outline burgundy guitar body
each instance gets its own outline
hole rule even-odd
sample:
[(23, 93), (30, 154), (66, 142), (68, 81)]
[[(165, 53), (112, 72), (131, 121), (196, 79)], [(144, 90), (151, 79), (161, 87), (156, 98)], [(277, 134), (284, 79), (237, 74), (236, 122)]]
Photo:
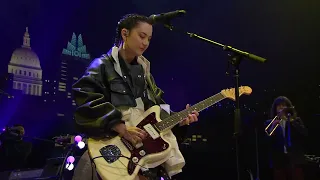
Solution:
[[(160, 106), (154, 106), (144, 112), (142, 116), (136, 120), (139, 123), (135, 126), (146, 131), (150, 135), (140, 143), (134, 146), (126, 140), (118, 136), (110, 139), (89, 139), (88, 141), (89, 153), (92, 158), (94, 157), (105, 156), (103, 157), (94, 159), (99, 175), (104, 179), (109, 180), (118, 180), (134, 180), (141, 168), (153, 168), (158, 166), (164, 162), (169, 158), (169, 154), (171, 147), (169, 141), (165, 140), (164, 135), (169, 131), (161, 132), (157, 129), (156, 124), (161, 121), (160, 116)], [(123, 156), (125, 157), (118, 157)]]

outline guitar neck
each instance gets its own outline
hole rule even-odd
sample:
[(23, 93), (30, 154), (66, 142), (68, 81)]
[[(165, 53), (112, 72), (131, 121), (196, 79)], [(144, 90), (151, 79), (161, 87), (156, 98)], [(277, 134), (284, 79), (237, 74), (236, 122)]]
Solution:
[(169, 117), (154, 125), (156, 126), (158, 130), (163, 131), (165, 131), (172, 128), (176, 125), (180, 123), (182, 120), (188, 116), (188, 114), (192, 113), (192, 111), (196, 111), (200, 112), (205, 109), (209, 107), (226, 98), (222, 93), (218, 93), (214, 95), (194, 105), (189, 108), (176, 113)]

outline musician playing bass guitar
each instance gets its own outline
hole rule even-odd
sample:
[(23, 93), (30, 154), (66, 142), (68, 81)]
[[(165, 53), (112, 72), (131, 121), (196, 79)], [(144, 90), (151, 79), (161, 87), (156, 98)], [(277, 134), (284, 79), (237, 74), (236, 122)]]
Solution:
[[(120, 20), (116, 29), (116, 33), (115, 44), (108, 53), (103, 55), (99, 58), (93, 60), (83, 76), (73, 86), (73, 91), (77, 107), (76, 111), (74, 115), (76, 124), (80, 131), (90, 137), (119, 136), (127, 140), (133, 144), (137, 144), (147, 137), (147, 133), (143, 130), (134, 126), (128, 126), (130, 120), (137, 117), (153, 105), (161, 105), (162, 108), (161, 115), (165, 116), (169, 116), (171, 112), (169, 107), (162, 98), (163, 91), (158, 88), (150, 72), (150, 62), (142, 55), (149, 46), (152, 35), (152, 22), (145, 16), (134, 14), (127, 14)], [(172, 176), (181, 172), (185, 162), (183, 157), (178, 147), (177, 138), (185, 133), (187, 125), (198, 120), (199, 111), (193, 111), (178, 125), (172, 129), (173, 133), (177, 136), (172, 135), (172, 143), (175, 147), (171, 153), (172, 157), (161, 165), (143, 172), (141, 171), (138, 176), (141, 179), (146, 178), (152, 180), (163, 178), (168, 179)], [(81, 158), (75, 170), (73, 179), (91, 179), (93, 172), (95, 180), (101, 178), (92, 165), (88, 152), (85, 152)], [(190, 107), (187, 104), (186, 108)]]

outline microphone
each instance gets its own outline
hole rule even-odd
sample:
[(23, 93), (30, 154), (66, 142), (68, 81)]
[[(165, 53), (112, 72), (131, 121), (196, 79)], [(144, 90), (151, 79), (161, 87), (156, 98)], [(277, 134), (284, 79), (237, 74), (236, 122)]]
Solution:
[(283, 113), (288, 117), (294, 116), (296, 112), (295, 109), (295, 107), (293, 106), (289, 107), (287, 107), (282, 109), (278, 114), (279, 115)]
[(150, 15), (149, 18), (152, 22), (153, 23), (168, 23), (173, 19), (177, 17), (180, 17), (187, 13), (186, 12), (185, 10), (178, 10), (174, 11), (165, 13), (157, 14)]
[(287, 107), (281, 110), (281, 112), (283, 112), (289, 114), (293, 114), (295, 110), (295, 107), (293, 106), (289, 107)]

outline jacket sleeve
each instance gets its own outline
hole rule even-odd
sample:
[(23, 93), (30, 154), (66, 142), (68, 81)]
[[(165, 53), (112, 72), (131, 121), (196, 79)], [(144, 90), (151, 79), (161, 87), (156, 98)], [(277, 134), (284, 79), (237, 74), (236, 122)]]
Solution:
[(172, 129), (172, 133), (173, 132), (177, 139), (178, 144), (180, 144), (184, 142), (187, 136), (188, 128), (188, 126), (187, 125), (183, 126), (176, 125), (176, 127), (175, 125)]
[[(156, 84), (154, 79), (152, 75), (150, 75), (150, 77), (149, 82), (148, 82), (151, 89), (155, 98), (157, 104), (168, 104), (164, 101), (163, 97), (164, 93)], [(186, 137), (188, 128), (189, 127), (185, 126), (180, 127), (179, 124), (178, 124), (171, 129), (175, 136), (176, 136), (178, 143), (182, 143)], [(162, 117), (165, 117), (170, 115), (162, 109), (161, 115), (162, 113)], [(171, 111), (170, 114), (171, 115), (172, 115), (176, 112)]]
[(111, 130), (113, 126), (120, 123), (125, 123), (121, 120), (122, 114), (116, 107), (110, 103), (110, 92), (109, 87), (107, 83), (107, 75), (105, 72), (105, 65), (102, 59), (95, 59), (87, 70), (84, 76), (79, 79), (73, 86), (73, 93), (74, 97), (77, 107), (75, 111), (74, 116), (76, 126), (81, 133), (84, 133), (89, 136), (95, 136), (97, 137), (105, 135), (115, 135), (117, 134)]
[(152, 75), (150, 74), (149, 78), (147, 78), (148, 85), (152, 93), (152, 97), (153, 96), (156, 103), (157, 104), (166, 104), (166, 103), (163, 99), (164, 92), (157, 86), (154, 79)]
[(307, 136), (308, 135), (308, 131), (300, 117), (295, 118), (292, 122), (290, 122), (293, 128), (293, 131), (295, 131), (299, 134), (303, 136)]
[[(171, 129), (171, 130), (176, 137), (177, 139), (178, 144), (180, 144), (185, 141), (187, 134), (188, 126), (179, 126), (179, 124), (175, 126)], [(172, 115), (176, 112), (171, 111), (169, 116), (169, 114), (164, 110), (161, 110), (160, 116), (162, 120), (163, 119), (170, 116), (171, 114)]]

